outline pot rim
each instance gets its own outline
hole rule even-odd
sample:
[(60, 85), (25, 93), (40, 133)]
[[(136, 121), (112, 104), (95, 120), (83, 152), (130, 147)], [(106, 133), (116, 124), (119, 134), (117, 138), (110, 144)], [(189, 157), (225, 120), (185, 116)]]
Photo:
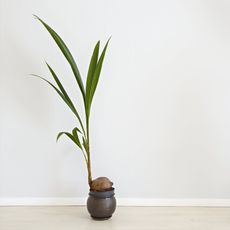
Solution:
[(109, 198), (113, 197), (115, 193), (114, 192), (115, 189), (112, 187), (112, 189), (107, 191), (96, 191), (90, 190), (89, 192), (89, 196), (92, 196), (96, 198)]

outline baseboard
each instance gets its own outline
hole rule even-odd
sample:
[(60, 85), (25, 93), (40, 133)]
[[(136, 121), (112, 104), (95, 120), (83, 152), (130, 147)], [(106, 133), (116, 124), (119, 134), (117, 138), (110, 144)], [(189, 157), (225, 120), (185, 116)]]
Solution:
[(173, 198), (166, 199), (162, 198), (158, 199), (154, 199), (150, 198), (151, 199), (141, 198), (136, 198), (138, 199), (132, 198), (127, 198), (129, 199), (123, 198), (118, 199), (119, 206), (151, 206), (168, 207), (172, 206), (179, 207), (184, 207), (188, 206), (193, 207), (230, 207), (230, 199), (194, 199), (196, 198), (190, 199), (171, 199)]
[(41, 197), (24, 197), (22, 198), (0, 198), (0, 206), (60, 206), (77, 205), (81, 206), (86, 204), (86, 198), (82, 198), (66, 197)]
[[(181, 207), (185, 206), (196, 207), (230, 207), (230, 199), (168, 199), (136, 198), (117, 198), (117, 202), (118, 206), (157, 206), (161, 207), (176, 206)], [(77, 205), (81, 206), (86, 204), (87, 198), (62, 197), (50, 198), (49, 197), (43, 198), (31, 197), (25, 198), (0, 198), (0, 206), (60, 206)]]

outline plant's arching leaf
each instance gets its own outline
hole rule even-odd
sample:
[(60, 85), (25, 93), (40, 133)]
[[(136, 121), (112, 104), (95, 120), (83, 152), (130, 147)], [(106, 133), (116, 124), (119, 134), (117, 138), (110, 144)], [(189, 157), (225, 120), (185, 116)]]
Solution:
[(81, 144), (78, 136), (78, 132), (82, 133), (81, 132), (76, 126), (72, 131), (72, 134), (76, 141), (76, 143), (77, 141), (80, 146)]
[(61, 136), (64, 135), (65, 135), (71, 139), (81, 150), (82, 148), (82, 146), (80, 144), (73, 135), (67, 132), (60, 132), (57, 136), (56, 142), (57, 141), (58, 141)]
[(88, 110), (90, 111), (91, 104), (93, 99), (94, 94), (98, 83), (101, 71), (104, 59), (106, 51), (110, 38), (109, 38), (101, 54), (99, 59), (95, 70), (94, 73), (91, 85), (90, 93), (89, 98), (89, 108)]
[[(80, 117), (72, 102), (71, 101), (66, 92), (63, 95), (63, 90), (65, 91), (63, 87), (61, 87), (61, 91), (49, 81), (46, 79), (38, 75), (32, 74), (30, 75), (33, 76), (34, 76), (39, 78), (46, 82), (54, 89), (67, 105), (76, 116), (77, 117), (80, 124), (83, 129), (83, 125)], [(54, 73), (52, 69), (50, 69), (51, 72), (56, 82), (58, 82), (60, 83), (57, 83), (58, 85), (61, 84), (57, 77), (55, 73)]]
[(46, 63), (46, 64), (54, 79), (63, 95), (66, 99), (67, 100), (68, 100), (70, 104), (74, 107), (74, 106), (66, 91), (61, 83), (59, 79), (54, 71), (48, 63)]
[(76, 127), (71, 131), (74, 132), (78, 132), (82, 134), (81, 130), (77, 127)]
[(38, 75), (34, 74), (31, 74), (29, 75), (37, 77), (48, 83), (58, 94), (68, 106), (72, 111), (72, 108), (69, 103), (67, 99), (66, 101), (66, 99), (60, 90), (49, 81), (46, 79)]
[(48, 68), (52, 75), (59, 88), (62, 93), (62, 94), (68, 102), (71, 108), (71, 109), (77, 117), (79, 120), (81, 124), (81, 120), (79, 115), (75, 107), (67, 93), (60, 81), (58, 77), (57, 76), (54, 71), (48, 63), (46, 63)]
[(81, 92), (84, 100), (85, 100), (85, 93), (83, 84), (81, 76), (75, 61), (67, 46), (66, 45), (59, 35), (47, 24), (37, 16), (35, 15), (34, 15), (43, 25), (47, 30), (55, 41), (58, 46), (65, 57), (70, 65), (75, 77)]
[(89, 107), (88, 109), (89, 104), (90, 92), (92, 84), (92, 82), (94, 74), (97, 64), (99, 51), (100, 46), (100, 42), (99, 40), (95, 46), (90, 62), (88, 70), (86, 86), (86, 109), (87, 115), (89, 112)]

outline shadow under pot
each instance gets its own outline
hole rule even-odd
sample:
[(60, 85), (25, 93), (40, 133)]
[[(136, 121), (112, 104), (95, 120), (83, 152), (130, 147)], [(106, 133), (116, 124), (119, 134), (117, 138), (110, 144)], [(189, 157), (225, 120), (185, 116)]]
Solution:
[(114, 212), (116, 208), (116, 200), (114, 196), (115, 195), (114, 191), (114, 187), (112, 190), (101, 192), (95, 191), (91, 191), (89, 192), (89, 196), (87, 202), (87, 207), (88, 211), (93, 219), (99, 220), (103, 220), (111, 218), (111, 217)]

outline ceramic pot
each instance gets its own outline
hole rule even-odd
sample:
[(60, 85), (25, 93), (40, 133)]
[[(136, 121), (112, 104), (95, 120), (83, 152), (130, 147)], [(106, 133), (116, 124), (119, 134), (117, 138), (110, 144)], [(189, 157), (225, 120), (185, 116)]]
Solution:
[(102, 220), (109, 219), (112, 215), (114, 212), (116, 208), (116, 200), (114, 196), (115, 195), (114, 191), (114, 187), (112, 190), (103, 192), (91, 191), (89, 192), (89, 196), (87, 202), (87, 207), (88, 211), (93, 219)]

